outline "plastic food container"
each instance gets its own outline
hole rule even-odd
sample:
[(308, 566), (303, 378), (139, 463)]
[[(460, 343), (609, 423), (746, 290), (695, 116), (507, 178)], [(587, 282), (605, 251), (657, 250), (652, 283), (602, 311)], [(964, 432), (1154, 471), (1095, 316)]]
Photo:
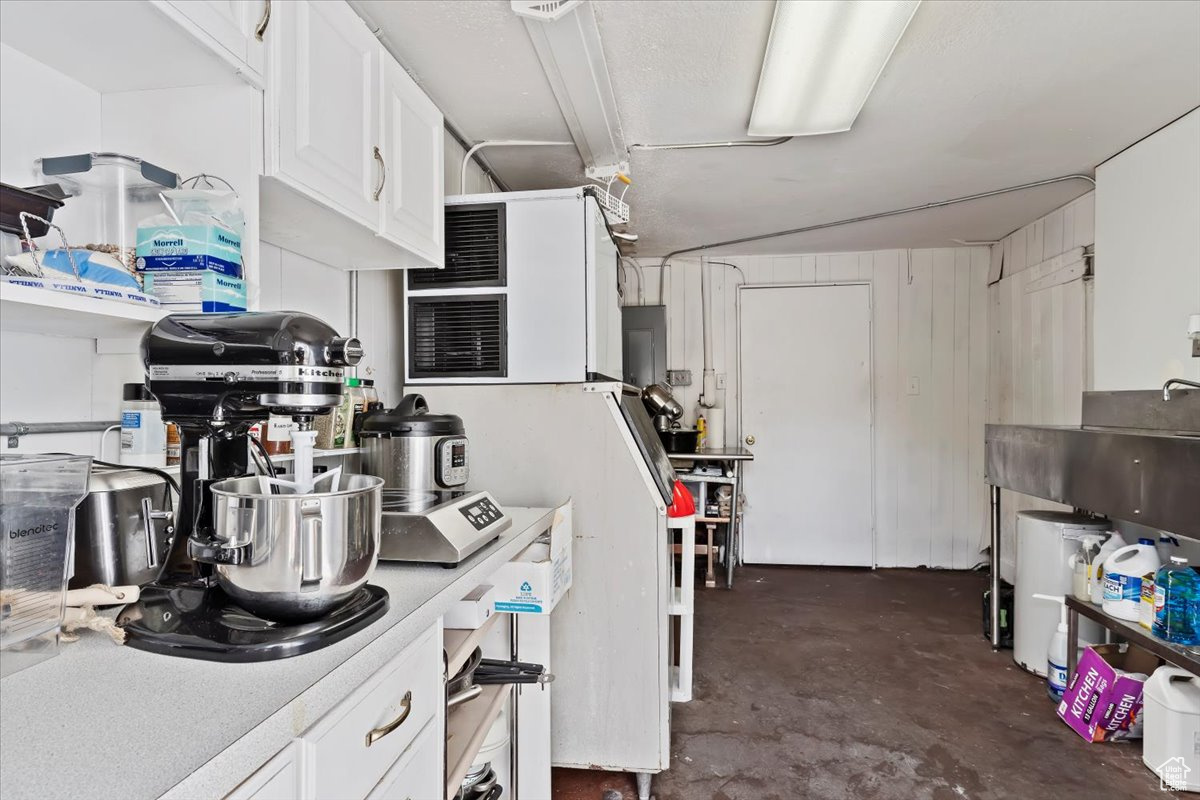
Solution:
[(91, 457), (32, 455), (28, 456), (0, 456), (0, 594), (0, 678), (56, 655), (71, 561), (75, 508), (86, 494), (91, 465)]
[(38, 164), (47, 181), (59, 183), (71, 197), (69, 211), (84, 214), (86, 222), (71, 226), (66, 232), (72, 246), (89, 246), (102, 248), (122, 261), (131, 272), (135, 269), (136, 229), (140, 219), (165, 210), (159, 194), (165, 190), (177, 188), (180, 179), (177, 174), (139, 158), (115, 153), (88, 153), (76, 155), (41, 158)]

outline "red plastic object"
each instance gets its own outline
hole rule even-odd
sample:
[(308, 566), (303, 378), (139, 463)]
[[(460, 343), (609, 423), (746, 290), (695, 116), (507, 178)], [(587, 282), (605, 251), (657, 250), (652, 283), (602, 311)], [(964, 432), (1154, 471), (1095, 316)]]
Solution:
[(694, 501), (690, 492), (678, 479), (673, 486), (673, 501), (671, 505), (667, 510), (668, 517), (674, 518), (687, 516), (695, 514), (695, 506)]

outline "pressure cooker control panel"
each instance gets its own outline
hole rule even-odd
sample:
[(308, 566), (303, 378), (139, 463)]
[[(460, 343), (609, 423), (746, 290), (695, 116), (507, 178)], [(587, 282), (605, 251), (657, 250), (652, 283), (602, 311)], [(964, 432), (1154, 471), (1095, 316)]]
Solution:
[(444, 487), (454, 487), (466, 484), (469, 476), (468, 457), (468, 440), (464, 437), (447, 437), (439, 441), (436, 448), (437, 466), (437, 482)]
[(503, 519), (503, 513), (490, 498), (485, 496), (470, 504), (460, 507), (460, 511), (467, 520), (478, 532)]

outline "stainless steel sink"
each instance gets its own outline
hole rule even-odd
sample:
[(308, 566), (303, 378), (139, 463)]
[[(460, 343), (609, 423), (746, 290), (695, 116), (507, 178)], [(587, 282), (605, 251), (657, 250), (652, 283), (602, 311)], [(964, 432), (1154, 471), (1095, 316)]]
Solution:
[(1200, 540), (1200, 391), (1173, 391), (1171, 401), (1164, 401), (1159, 391), (1084, 393), (1082, 426), (988, 425), (985, 432), (985, 476), (993, 485)]

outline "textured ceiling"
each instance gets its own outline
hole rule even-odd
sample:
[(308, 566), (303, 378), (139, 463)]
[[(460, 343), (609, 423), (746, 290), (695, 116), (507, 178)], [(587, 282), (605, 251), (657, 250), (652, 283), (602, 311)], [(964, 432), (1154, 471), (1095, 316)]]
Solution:
[[(1200, 2), (995, 2), (923, 2), (851, 132), (797, 139), (776, 147), (632, 152), (631, 230), (639, 234), (638, 255), (659, 255), (674, 249), (915, 205), (1075, 172), (1091, 173), (1101, 161), (1200, 104)], [(769, 0), (696, 2), (595, 0), (596, 12), (627, 144), (743, 139), (774, 6)], [(471, 2), (407, 2), (360, 0), (353, 5), (382, 29), (385, 42), (465, 136), (472, 140), (516, 138), (570, 139), (526, 32), (506, 0)], [(885, 220), (735, 247), (738, 252), (789, 252), (948, 245), (951, 239), (995, 240), (1087, 190), (1081, 181)], [(514, 190), (582, 184), (582, 164), (574, 148), (489, 149), (487, 159)]]

